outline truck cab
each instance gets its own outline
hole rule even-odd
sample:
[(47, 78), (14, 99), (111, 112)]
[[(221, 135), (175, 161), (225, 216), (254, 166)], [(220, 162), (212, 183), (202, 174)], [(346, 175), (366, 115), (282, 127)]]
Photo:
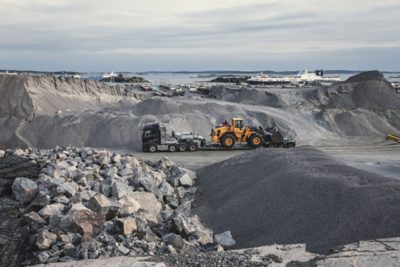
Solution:
[(149, 123), (144, 126), (142, 130), (142, 150), (146, 152), (168, 151), (170, 152), (181, 151), (179, 152), (188, 151), (196, 151), (200, 147), (205, 146), (205, 138), (190, 132), (180, 133), (176, 133), (172, 132), (171, 136), (167, 135), (166, 127), (164, 125), (157, 123)]

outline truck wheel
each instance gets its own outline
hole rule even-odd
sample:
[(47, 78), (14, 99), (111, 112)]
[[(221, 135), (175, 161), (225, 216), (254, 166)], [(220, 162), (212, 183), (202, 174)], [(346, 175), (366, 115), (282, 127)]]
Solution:
[(149, 152), (153, 153), (157, 151), (157, 146), (155, 144), (151, 144), (148, 149)]
[(257, 134), (254, 134), (250, 136), (249, 141), (250, 146), (251, 146), (255, 148), (256, 148), (262, 145), (262, 138), (261, 136)]
[(228, 149), (232, 148), (235, 144), (235, 137), (231, 134), (227, 134), (223, 136), (221, 142), (223, 147), (227, 149)]
[(175, 152), (176, 151), (176, 147), (174, 145), (170, 145), (168, 148), (169, 152)]
[(180, 152), (183, 152), (187, 150), (187, 145), (185, 144), (180, 144), (179, 147), (178, 146)]
[(291, 142), (287, 144), (288, 149), (289, 148), (293, 148), (295, 146), (294, 143)]
[(189, 151), (193, 151), (191, 152), (196, 151), (197, 151), (198, 147), (196, 143), (190, 143), (189, 146)]
[(285, 146), (285, 144), (283, 143), (279, 143), (278, 146), (280, 148), (284, 148)]

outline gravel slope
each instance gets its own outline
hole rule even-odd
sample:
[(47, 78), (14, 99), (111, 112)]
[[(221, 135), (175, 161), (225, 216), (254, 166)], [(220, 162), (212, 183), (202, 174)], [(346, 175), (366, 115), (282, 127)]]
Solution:
[(396, 236), (400, 235), (400, 181), (387, 178), (348, 166), (336, 160), (319, 150), (307, 145), (293, 149), (285, 150), (281, 149), (252, 151), (198, 170), (200, 193), (196, 213), (217, 232), (231, 230), (239, 248), (251, 247), (276, 243), (306, 243), (309, 251), (325, 254), (332, 247), (360, 240)]

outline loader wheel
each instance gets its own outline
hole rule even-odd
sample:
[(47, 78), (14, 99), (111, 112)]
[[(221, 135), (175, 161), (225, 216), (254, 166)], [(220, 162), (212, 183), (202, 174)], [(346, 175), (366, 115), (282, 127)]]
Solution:
[(227, 134), (222, 137), (221, 143), (224, 148), (228, 149), (232, 148), (235, 144), (235, 137), (231, 134)]
[(197, 151), (198, 148), (196, 143), (190, 143), (189, 146), (189, 151), (193, 151), (191, 152), (196, 151)]
[(261, 146), (262, 139), (261, 136), (257, 135), (258, 134), (254, 134), (250, 136), (249, 141), (250, 146), (254, 147), (255, 148), (259, 147), (260, 146)]
[(153, 153), (157, 151), (157, 146), (155, 144), (151, 144), (148, 149), (149, 152)]
[(180, 144), (179, 147), (179, 151), (182, 152), (186, 151), (187, 149), (187, 145), (185, 144)]
[(168, 147), (169, 152), (175, 152), (176, 151), (176, 147), (173, 145), (172, 145)]
[(287, 146), (289, 148), (293, 148), (295, 146), (294, 143), (288, 143)]

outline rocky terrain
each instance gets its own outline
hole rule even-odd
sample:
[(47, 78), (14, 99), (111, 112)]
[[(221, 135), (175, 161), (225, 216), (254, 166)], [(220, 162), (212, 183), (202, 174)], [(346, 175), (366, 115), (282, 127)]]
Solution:
[[(111, 86), (100, 82), (47, 76), (0, 75), (0, 194), (0, 266), (42, 265), (59, 266), (334, 266), (396, 266), (399, 256), (399, 211), (400, 187), (397, 172), (400, 161), (397, 145), (384, 143), (383, 138), (387, 132), (397, 132), (400, 127), (400, 96), (379, 72), (366, 72), (334, 85), (316, 88), (283, 89), (250, 87), (245, 88), (213, 87), (207, 97), (194, 96), (167, 98), (156, 97), (142, 98), (139, 91), (123, 86)], [(160, 154), (141, 154), (141, 128), (145, 122), (158, 121), (166, 124), (168, 130), (189, 131), (194, 130), (207, 137), (210, 129), (222, 120), (237, 116), (245, 118), (247, 124), (267, 126), (275, 125), (291, 138), (295, 138), (299, 147), (291, 150), (262, 149), (246, 152), (207, 152), (166, 154), (178, 161), (179, 165)], [(197, 169), (195, 173), (182, 165)]]
[(191, 204), (197, 189), (195, 185), (196, 174), (180, 167), (166, 159), (153, 163), (139, 161), (131, 156), (123, 156), (105, 151), (86, 148), (57, 148), (53, 150), (18, 150), (4, 156), (3, 160), (9, 160), (9, 156), (28, 160), (26, 164), (40, 164), (40, 170), (36, 178), (32, 172), (30, 177), (2, 178), (2, 195), (19, 210), (14, 210), (16, 217), (21, 218), (20, 223), (24, 230), (27, 238), (27, 245), (18, 260), (25, 264), (65, 261), (76, 259), (93, 259), (101, 256), (144, 255), (153, 255), (168, 251), (172, 253), (181, 252), (195, 252), (203, 250), (206, 245), (213, 244), (213, 232), (202, 224), (198, 216), (191, 213)]
[(125, 77), (121, 75), (122, 76), (112, 77), (108, 77), (100, 79), (101, 82), (105, 82), (122, 83), (147, 83), (149, 82), (142, 77), (133, 76), (131, 77)]

